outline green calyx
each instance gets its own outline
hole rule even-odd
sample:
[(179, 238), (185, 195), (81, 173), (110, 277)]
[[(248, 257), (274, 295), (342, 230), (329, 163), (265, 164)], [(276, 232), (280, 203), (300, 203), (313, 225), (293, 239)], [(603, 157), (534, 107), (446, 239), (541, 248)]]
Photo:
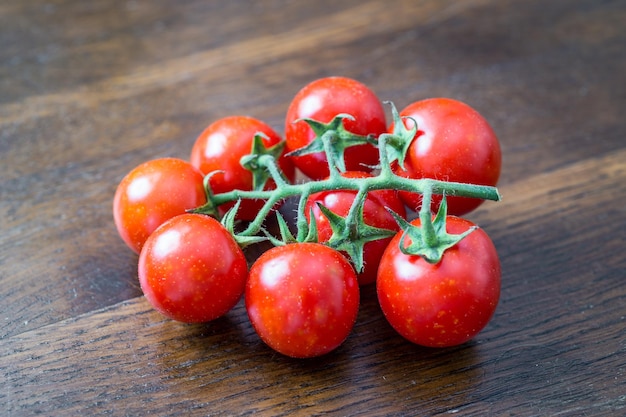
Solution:
[(339, 114), (332, 119), (329, 123), (324, 123), (311, 119), (302, 119), (297, 121), (305, 121), (317, 136), (306, 146), (291, 152), (286, 155), (291, 156), (300, 156), (314, 153), (325, 152), (330, 166), (332, 164), (331, 171), (335, 169), (341, 172), (346, 172), (344, 154), (346, 149), (353, 146), (368, 144), (375, 144), (375, 138), (368, 136), (363, 136), (355, 134), (345, 129), (344, 123), (344, 119), (354, 120), (353, 116), (346, 114)]
[(335, 249), (346, 253), (352, 261), (355, 268), (358, 272), (362, 271), (364, 267), (363, 252), (365, 244), (369, 242), (386, 238), (395, 235), (396, 231), (374, 227), (366, 224), (363, 218), (363, 208), (367, 193), (365, 189), (361, 189), (357, 194), (349, 212), (346, 217), (339, 216), (320, 203), (317, 204), (322, 213), (328, 220), (333, 233), (331, 237), (325, 244)]
[[(423, 193), (423, 205), (419, 214), (420, 222), (420, 226), (413, 225), (392, 211), (389, 212), (394, 216), (396, 221), (403, 231), (400, 239), (399, 246), (400, 251), (407, 255), (415, 255), (420, 256), (429, 263), (436, 264), (441, 260), (445, 251), (455, 245), (478, 227), (473, 227), (460, 234), (451, 234), (447, 232), (446, 227), (447, 205), (446, 199), (444, 194), (437, 213), (433, 219), (432, 215), (429, 209), (431, 192), (427, 190)], [(407, 238), (411, 240), (407, 245)]]
[(253, 179), (252, 189), (258, 191), (263, 189), (268, 181), (272, 176), (279, 177), (281, 182), (286, 183), (287, 181), (279, 171), (272, 173), (269, 168), (270, 164), (262, 162), (263, 158), (268, 158), (277, 161), (283, 151), (286, 143), (282, 141), (269, 148), (265, 147), (263, 140), (269, 138), (264, 134), (260, 132), (254, 135), (251, 154), (244, 156), (240, 161), (241, 165), (252, 173)]
[[(363, 208), (368, 192), (386, 189), (422, 193), (423, 204), (420, 213), (421, 227), (414, 226), (398, 215), (392, 212), (403, 232), (400, 249), (405, 253), (424, 257), (428, 262), (437, 263), (445, 251), (466, 236), (471, 230), (461, 235), (450, 235), (446, 233), (445, 222), (447, 207), (444, 196), (457, 196), (499, 201), (500, 195), (495, 187), (429, 179), (411, 179), (396, 175), (390, 165), (395, 162), (403, 166), (406, 153), (417, 129), (407, 129), (392, 103), (394, 130), (376, 138), (354, 135), (345, 129), (343, 120), (352, 117), (343, 113), (327, 123), (304, 119), (316, 133), (316, 139), (307, 146), (287, 154), (297, 156), (322, 151), (326, 154), (330, 176), (323, 180), (292, 184), (287, 181), (277, 162), (284, 146), (284, 142), (266, 149), (261, 134), (255, 135), (251, 154), (242, 158), (241, 164), (253, 173), (254, 182), (252, 191), (236, 190), (218, 194), (212, 193), (208, 179), (217, 172), (209, 173), (205, 179), (207, 203), (191, 211), (206, 214), (219, 218), (218, 207), (223, 204), (246, 199), (266, 200), (255, 219), (239, 231), (235, 231), (235, 217), (240, 204), (236, 204), (222, 217), (222, 222), (242, 247), (268, 239), (273, 245), (282, 245), (294, 242), (318, 242), (317, 226), (312, 212), (308, 221), (305, 212), (306, 202), (312, 194), (324, 191), (343, 190), (355, 191), (356, 195), (348, 214), (343, 218), (319, 203), (319, 210), (329, 221), (333, 234), (325, 244), (347, 254), (358, 272), (363, 269), (363, 247), (367, 242), (390, 237), (397, 232), (368, 226), (363, 219)], [(344, 151), (349, 147), (366, 143), (371, 144), (378, 147), (380, 164), (378, 174), (370, 177), (349, 178), (340, 174), (345, 171)], [(265, 229), (264, 223), (279, 202), (294, 197), (299, 198), (294, 235), (281, 213), (276, 211), (277, 222), (280, 236), (274, 236)], [(440, 209), (433, 220), (430, 210), (431, 194), (444, 194)], [(268, 180), (273, 180), (277, 186), (270, 190), (263, 189)]]
[(384, 138), (384, 143), (386, 147), (386, 151), (388, 158), (388, 163), (398, 162), (399, 166), (403, 169), (405, 169), (404, 162), (410, 146), (412, 143), (417, 132), (417, 124), (414, 120), (414, 127), (411, 129), (407, 129), (394, 104), (390, 102), (389, 103), (391, 107), (393, 124), (393, 132), (390, 134), (383, 134)]

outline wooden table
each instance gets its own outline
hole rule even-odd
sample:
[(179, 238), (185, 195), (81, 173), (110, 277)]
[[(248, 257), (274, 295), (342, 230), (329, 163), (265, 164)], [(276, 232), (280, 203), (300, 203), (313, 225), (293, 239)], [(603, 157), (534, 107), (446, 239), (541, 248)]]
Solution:
[[(187, 415), (472, 415), (561, 416), (618, 415), (626, 413), (626, 124), (626, 2), (620, 1), (574, 0), (424, 0), (287, 2), (283, 1), (57, 1), (5, 1), (0, 4), (0, 225), (0, 414), (8, 416)], [(282, 133), (287, 104), (299, 89), (314, 78), (342, 74), (367, 83), (383, 100), (392, 100), (400, 107), (423, 97), (454, 96), (481, 111), (501, 138), (504, 166), (499, 188), (504, 201), (485, 204), (468, 216), (488, 232), (498, 248), (503, 268), (502, 298), (492, 323), (472, 341), (460, 347), (438, 350), (413, 346), (394, 333), (380, 312), (373, 287), (363, 288), (361, 310), (353, 333), (337, 351), (315, 360), (291, 360), (268, 349), (251, 329), (242, 302), (225, 317), (207, 325), (185, 325), (167, 320), (150, 308), (137, 285), (136, 257), (120, 240), (113, 225), (111, 205), (116, 184), (131, 168), (148, 159), (164, 156), (187, 158), (195, 138), (211, 121), (230, 114), (249, 114), (266, 121)]]

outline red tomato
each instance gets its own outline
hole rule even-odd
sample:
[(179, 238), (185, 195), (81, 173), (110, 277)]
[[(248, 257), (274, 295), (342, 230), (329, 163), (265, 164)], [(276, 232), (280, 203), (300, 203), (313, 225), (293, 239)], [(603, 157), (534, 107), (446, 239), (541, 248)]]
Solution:
[[(310, 222), (310, 209), (312, 209), (317, 225), (319, 242), (326, 242), (332, 237), (332, 229), (328, 220), (318, 207), (317, 202), (322, 204), (336, 214), (343, 217), (347, 216), (357, 193), (356, 191), (346, 190), (336, 190), (332, 191), (325, 191), (313, 194), (308, 198), (305, 208), (305, 215)], [(374, 227), (392, 230), (400, 230), (392, 215), (386, 210), (386, 206), (404, 218), (406, 218), (405, 207), (394, 190), (375, 190), (368, 193), (363, 209), (363, 219), (366, 224)], [(357, 276), (360, 286), (375, 282), (380, 258), (392, 237), (366, 243), (363, 248), (364, 268)], [(367, 172), (349, 171), (342, 174), (346, 177), (356, 178), (371, 177)]]
[[(344, 119), (345, 126), (348, 131), (360, 135), (374, 134), (376, 137), (386, 132), (386, 122), (384, 109), (380, 101), (373, 91), (363, 84), (355, 80), (343, 77), (328, 77), (311, 82), (298, 92), (290, 104), (286, 117), (285, 134), (288, 152), (307, 146), (315, 138), (315, 134), (306, 122), (297, 120), (305, 118), (313, 119), (320, 122), (328, 123), (337, 115), (343, 113), (350, 114), (355, 120)], [(365, 165), (372, 166), (378, 164), (378, 150), (372, 145), (359, 145), (347, 149), (345, 153), (346, 169), (350, 171), (358, 171), (369, 170)], [(327, 177), (329, 172), (325, 153), (321, 152), (297, 157), (293, 157), (295, 165), (309, 178), (317, 180)]]
[(140, 284), (145, 296), (155, 309), (171, 319), (189, 323), (210, 321), (223, 315), (235, 306), (243, 294), (248, 273), (246, 258), (242, 251), (228, 231), (214, 218), (199, 214), (184, 214), (168, 220), (149, 237), (140, 253), (138, 271)]
[(351, 331), (356, 320), (359, 304), (359, 288), (354, 270), (345, 257), (335, 250), (318, 243), (296, 243), (272, 248), (259, 257), (252, 267), (246, 288), (245, 299), (248, 315), (254, 328), (262, 340), (273, 349), (287, 356), (300, 358), (313, 357), (325, 354), (337, 348), (347, 337)]
[[(488, 122), (475, 110), (466, 104), (452, 99), (444, 98), (432, 98), (415, 102), (401, 111), (399, 116), (413, 118), (404, 120), (405, 126), (412, 129), (416, 121), (418, 130), (406, 156), (405, 165), (406, 171), (396, 166), (395, 173), (410, 178), (431, 178), (441, 180), (495, 186), (499, 178), (501, 166), (501, 151), (498, 139)], [(484, 200), (479, 199), (456, 197), (447, 197), (448, 213), (452, 215), (461, 215), (476, 209)], [(418, 211), (421, 205), (421, 194), (401, 192), (400, 196), (411, 209)], [(441, 200), (440, 196), (433, 196), (433, 211), (436, 211)]]
[[(470, 340), (486, 326), (494, 313), (499, 299), (501, 274), (499, 259), (492, 241), (482, 229), (476, 229), (444, 253), (440, 263), (430, 264), (420, 256), (406, 255), (399, 250), (399, 244), (402, 233), (398, 233), (390, 243), (380, 262), (377, 281), (377, 292), (380, 305), (387, 320), (396, 331), (411, 342), (428, 347), (444, 347), (458, 345)], [(448, 215), (446, 228), (449, 233), (460, 234), (474, 225), (470, 221)], [(411, 223), (419, 226), (419, 218)], [(407, 238), (406, 246), (412, 241)]]
[[(264, 144), (267, 149), (283, 140), (270, 126), (261, 121), (251, 117), (243, 116), (230, 116), (218, 120), (207, 127), (196, 140), (191, 152), (191, 163), (206, 175), (213, 171), (220, 170), (224, 172), (213, 175), (210, 179), (210, 184), (214, 194), (224, 193), (235, 189), (247, 191), (252, 190), (253, 180), (252, 173), (243, 167), (240, 162), (242, 157), (251, 153), (254, 136), (260, 131), (268, 137), (264, 140)], [(237, 215), (237, 219), (253, 221), (263, 204), (263, 200), (243, 200)], [(294, 177), (294, 167), (289, 159), (281, 157), (278, 163), (288, 180), (293, 181)], [(233, 202), (219, 207), (222, 214), (235, 204)], [(265, 189), (274, 189), (276, 185), (270, 180), (266, 185)]]
[(206, 196), (203, 184), (203, 174), (186, 161), (174, 158), (162, 158), (146, 162), (133, 169), (118, 185), (113, 202), (113, 211), (115, 223), (119, 234), (126, 244), (135, 252), (139, 253), (146, 239), (156, 228), (169, 219), (206, 203)]

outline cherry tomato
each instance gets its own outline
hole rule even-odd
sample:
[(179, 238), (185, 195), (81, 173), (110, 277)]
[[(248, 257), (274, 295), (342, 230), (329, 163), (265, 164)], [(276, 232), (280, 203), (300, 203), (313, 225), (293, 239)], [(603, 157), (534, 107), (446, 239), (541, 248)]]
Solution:
[[(307, 118), (326, 123), (331, 121), (336, 115), (344, 113), (353, 116), (355, 120), (344, 119), (346, 130), (359, 135), (373, 134), (377, 137), (382, 133), (386, 132), (386, 122), (384, 109), (380, 101), (373, 91), (363, 84), (350, 78), (340, 77), (327, 77), (312, 82), (299, 91), (291, 102), (286, 115), (285, 137), (288, 151), (292, 151), (306, 146), (315, 138), (315, 134), (307, 124), (300, 119)], [(350, 171), (368, 170), (367, 166), (375, 166), (378, 162), (378, 150), (370, 145), (359, 145), (347, 149), (345, 153), (346, 169)], [(327, 177), (329, 172), (325, 153), (322, 152), (294, 157), (294, 163), (305, 175), (312, 179), (318, 180)]]
[[(310, 212), (312, 208), (318, 231), (318, 242), (326, 242), (332, 237), (332, 229), (328, 220), (318, 207), (317, 202), (322, 204), (336, 214), (343, 217), (347, 216), (356, 195), (356, 191), (346, 190), (336, 190), (332, 191), (325, 191), (313, 194), (308, 198), (305, 208), (305, 215), (310, 222)], [(393, 190), (376, 190), (368, 192), (363, 208), (363, 219), (366, 224), (374, 227), (392, 230), (400, 230), (392, 215), (385, 209), (388, 207), (404, 218), (406, 218), (405, 208), (397, 193)], [(375, 281), (380, 259), (391, 238), (391, 237), (366, 243), (363, 248), (364, 268), (357, 276), (360, 285), (365, 285)], [(372, 177), (368, 173), (356, 171), (348, 171), (342, 174), (346, 177), (355, 178)]]
[(313, 357), (325, 354), (335, 349), (347, 338), (353, 327), (357, 316), (359, 304), (359, 288), (355, 273), (349, 262), (337, 251), (318, 243), (296, 243), (272, 248), (260, 256), (251, 268), (245, 294), (245, 301), (248, 315), (254, 328), (262, 340), (273, 349), (287, 356), (302, 358)]
[[(253, 176), (251, 172), (243, 167), (240, 162), (242, 157), (251, 153), (253, 141), (255, 134), (260, 132), (265, 134), (264, 144), (267, 149), (283, 140), (270, 126), (263, 122), (254, 118), (246, 116), (230, 116), (218, 120), (207, 127), (196, 140), (191, 151), (191, 163), (205, 175), (213, 171), (220, 170), (224, 172), (213, 175), (210, 179), (210, 185), (214, 194), (224, 193), (235, 189), (247, 191), (252, 190), (253, 182)], [(253, 220), (263, 204), (263, 200), (243, 200), (236, 217), (242, 220)], [(295, 174), (293, 164), (288, 158), (280, 157), (278, 163), (288, 180), (293, 181)], [(235, 204), (233, 202), (219, 207), (222, 214)], [(274, 182), (269, 180), (264, 189), (271, 189), (276, 188)]]
[[(406, 127), (413, 128), (416, 121), (418, 130), (406, 156), (405, 163), (406, 171), (396, 166), (395, 173), (410, 178), (430, 178), (449, 181), (495, 186), (499, 178), (501, 166), (501, 151), (498, 139), (488, 122), (475, 110), (466, 104), (456, 100), (445, 98), (431, 98), (412, 103), (400, 112), (400, 117), (411, 117), (403, 120)], [(484, 200), (458, 197), (447, 197), (448, 213), (452, 215), (461, 215), (476, 209)], [(400, 196), (410, 209), (418, 211), (421, 205), (421, 194), (401, 192)], [(440, 196), (433, 196), (433, 211), (436, 211), (441, 200)]]
[(214, 218), (199, 214), (183, 214), (169, 220), (157, 229), (147, 240), (139, 256), (138, 272), (140, 284), (145, 296), (154, 308), (169, 318), (186, 323), (207, 322), (222, 316), (235, 306), (243, 294), (248, 273), (247, 264), (244, 254), (228, 231)]
[(162, 158), (146, 162), (138, 166), (125, 176), (118, 186), (114, 197), (113, 206), (114, 220), (119, 234), (126, 244), (135, 252), (139, 253), (148, 236), (159, 226), (167, 220), (186, 211), (200, 206), (206, 203), (206, 195), (203, 184), (203, 174), (186, 161), (174, 158)]
[[(445, 251), (439, 264), (430, 264), (419, 256), (403, 254), (398, 248), (402, 233), (398, 233), (390, 243), (381, 260), (377, 280), (377, 292), (380, 305), (387, 320), (398, 333), (413, 343), (430, 347), (444, 347), (458, 345), (470, 340), (486, 326), (494, 313), (499, 299), (501, 274), (499, 259), (492, 241), (482, 229), (476, 229), (451, 248)], [(448, 215), (446, 228), (449, 233), (462, 233), (474, 225), (470, 221)], [(419, 218), (411, 223), (419, 226)], [(412, 241), (407, 238), (406, 246)]]

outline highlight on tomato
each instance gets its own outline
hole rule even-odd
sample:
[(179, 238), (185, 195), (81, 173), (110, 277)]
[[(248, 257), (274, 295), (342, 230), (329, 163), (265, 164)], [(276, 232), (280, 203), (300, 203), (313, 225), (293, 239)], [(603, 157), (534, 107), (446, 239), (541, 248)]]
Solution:
[(120, 236), (129, 248), (135, 252), (139, 253), (149, 235), (159, 226), (169, 219), (206, 203), (206, 194), (203, 183), (203, 177), (202, 173), (186, 161), (176, 158), (159, 158), (142, 163), (129, 172), (121, 181), (117, 187), (113, 202), (113, 212), (115, 225)]
[[(317, 121), (327, 123), (340, 114), (349, 114), (353, 119), (344, 119), (344, 126), (349, 132), (363, 136), (372, 135), (376, 137), (387, 131), (386, 116), (381, 101), (371, 89), (362, 83), (350, 78), (336, 76), (318, 79), (308, 84), (299, 91), (292, 100), (287, 111), (285, 123), (285, 135), (287, 151), (294, 151), (309, 145), (317, 135), (303, 119), (313, 119)], [(370, 171), (372, 166), (378, 165), (378, 149), (370, 144), (363, 144), (348, 148), (345, 152), (345, 163), (347, 171)], [(318, 180), (327, 177), (329, 173), (327, 158), (324, 152), (291, 157), (294, 163), (309, 179)]]
[(308, 358), (323, 355), (332, 351), (341, 345), (349, 335), (355, 323), (359, 306), (359, 287), (354, 270), (346, 258), (337, 251), (319, 243), (294, 243), (275, 247), (262, 254), (251, 267), (245, 293), (246, 309), (250, 320), (259, 337), (271, 348), (284, 355), (297, 358)]
[(248, 273), (246, 258), (229, 231), (213, 218), (205, 215), (188, 213), (172, 218), (155, 230), (147, 240), (139, 256), (138, 273), (141, 288), (146, 298), (157, 311), (174, 320), (187, 323), (208, 322), (224, 315), (235, 306), (243, 294)]

